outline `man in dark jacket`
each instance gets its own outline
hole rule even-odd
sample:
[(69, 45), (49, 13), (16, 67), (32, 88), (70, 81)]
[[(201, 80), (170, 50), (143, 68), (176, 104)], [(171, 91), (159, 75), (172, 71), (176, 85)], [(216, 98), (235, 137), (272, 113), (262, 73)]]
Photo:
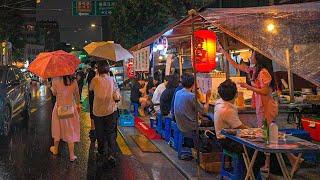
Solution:
[(95, 127), (94, 122), (93, 108), (94, 92), (89, 90), (90, 85), (91, 81), (96, 75), (96, 62), (94, 61), (92, 61), (90, 65), (91, 67), (92, 68), (88, 69), (88, 74), (86, 80), (87, 78), (88, 86), (88, 91), (89, 103), (90, 113), (91, 125), (91, 129), (89, 133), (89, 136), (92, 141), (95, 141)]

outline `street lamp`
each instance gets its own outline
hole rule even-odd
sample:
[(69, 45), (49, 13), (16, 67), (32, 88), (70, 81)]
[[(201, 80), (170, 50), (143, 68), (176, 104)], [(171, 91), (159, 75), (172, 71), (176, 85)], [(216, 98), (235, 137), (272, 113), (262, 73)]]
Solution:
[(94, 29), (98, 26), (100, 29), (100, 34), (101, 42), (103, 40), (103, 36), (102, 27), (103, 26), (97, 25), (94, 23), (93, 23), (89, 26), (93, 29)]

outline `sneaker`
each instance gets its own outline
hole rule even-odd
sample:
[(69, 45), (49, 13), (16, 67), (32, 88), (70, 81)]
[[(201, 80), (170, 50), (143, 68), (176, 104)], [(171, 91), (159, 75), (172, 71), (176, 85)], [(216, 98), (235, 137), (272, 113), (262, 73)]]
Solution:
[(193, 159), (192, 155), (190, 155), (184, 154), (186, 155), (180, 155), (182, 156), (178, 158), (185, 161), (191, 161)]
[(116, 165), (116, 159), (112, 156), (111, 155), (108, 159), (108, 163), (110, 167), (114, 168)]

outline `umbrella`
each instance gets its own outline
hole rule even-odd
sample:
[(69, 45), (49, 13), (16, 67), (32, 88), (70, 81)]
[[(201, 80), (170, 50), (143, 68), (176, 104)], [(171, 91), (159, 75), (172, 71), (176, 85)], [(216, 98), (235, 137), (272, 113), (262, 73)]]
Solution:
[(112, 41), (105, 42), (103, 41), (101, 42), (93, 42), (84, 47), (84, 49), (89, 55), (102, 58), (104, 59), (108, 59), (116, 62), (122, 60), (133, 58), (132, 54), (127, 50), (123, 48), (120, 44), (117, 44)]
[(74, 74), (75, 71), (80, 63), (80, 60), (75, 56), (71, 54), (61, 50), (57, 51), (40, 53), (32, 63), (30, 63), (28, 70), (42, 78), (50, 78), (57, 77)]

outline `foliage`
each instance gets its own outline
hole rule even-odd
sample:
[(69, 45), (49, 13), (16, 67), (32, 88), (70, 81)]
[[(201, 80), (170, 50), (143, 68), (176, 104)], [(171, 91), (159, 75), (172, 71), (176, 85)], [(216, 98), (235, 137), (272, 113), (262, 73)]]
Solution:
[[(125, 48), (129, 48), (142, 41), (158, 33), (166, 27), (171, 23), (177, 20), (186, 15), (188, 9), (192, 9), (194, 1), (197, 2), (207, 2), (203, 0), (199, 1), (193, 0), (122, 0), (117, 3), (112, 13), (111, 18), (111, 22), (114, 40), (118, 43), (122, 44)], [(198, 8), (204, 4), (202, 3), (196, 3)]]
[[(0, 41), (6, 41), (4, 40), (11, 42), (13, 46), (13, 57), (16, 58), (21, 58), (21, 55), (23, 55), (24, 41), (23, 34), (22, 36), (23, 26), (23, 19), (21, 15), (19, 10), (14, 9), (4, 6), (4, 3), (1, 3), (0, 8)], [(6, 3), (12, 3), (17, 1), (11, 0), (7, 0)]]

